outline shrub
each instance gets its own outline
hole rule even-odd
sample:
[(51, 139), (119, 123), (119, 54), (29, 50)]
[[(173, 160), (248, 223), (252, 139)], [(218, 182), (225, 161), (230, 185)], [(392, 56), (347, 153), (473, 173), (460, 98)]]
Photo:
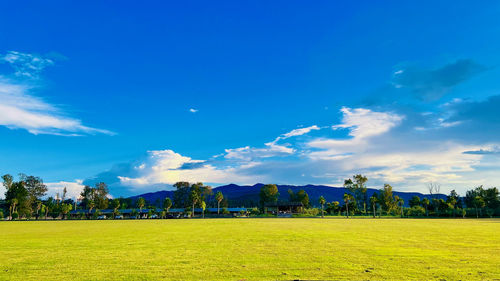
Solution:
[(3, 219), (4, 218), (4, 214), (3, 211), (0, 210), (0, 219)]
[(230, 213), (225, 206), (222, 210), (222, 213), (225, 214), (230, 214)]
[(425, 214), (425, 209), (421, 206), (414, 206), (408, 209), (407, 210), (407, 215), (410, 216), (418, 217), (426, 215)]
[(253, 215), (259, 215), (260, 213), (259, 209), (257, 207), (253, 207), (255, 208), (250, 209), (250, 214)]
[(317, 216), (320, 212), (321, 211), (317, 208), (311, 208), (307, 209), (304, 209), (304, 210), (303, 214), (306, 215), (313, 216)]
[(18, 218), (19, 216), (20, 215), (16, 212), (12, 213), (12, 218), (13, 220)]

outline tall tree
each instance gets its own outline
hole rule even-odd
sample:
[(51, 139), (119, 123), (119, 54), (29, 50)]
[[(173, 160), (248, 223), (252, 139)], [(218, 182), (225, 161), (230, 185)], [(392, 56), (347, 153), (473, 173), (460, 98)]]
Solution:
[(107, 186), (104, 182), (100, 182), (96, 184), (95, 190), (95, 198), (96, 208), (101, 209), (99, 210), (105, 209), (108, 207), (109, 201), (107, 197), (109, 192)]
[(344, 186), (352, 195), (356, 205), (357, 209), (363, 209), (364, 214), (366, 214), (366, 206), (368, 203), (366, 182), (368, 181), (367, 177), (360, 174), (352, 176), (352, 179), (348, 179), (344, 181)]
[(140, 209), (140, 213), (142, 216), (142, 207), (143, 209), (146, 203), (144, 198), (143, 197), (139, 197), (137, 201), (137, 205), (136, 203), (137, 207)]
[(218, 191), (215, 196), (215, 198), (217, 202), (217, 214), (220, 214), (220, 204), (221, 202), (224, 198), (223, 193), (220, 191)]
[(428, 208), (430, 204), (430, 202), (428, 198), (426, 197), (424, 197), (421, 201), (421, 202), (425, 209), (426, 215), (426, 216), (430, 215), (428, 213)]
[(173, 201), (175, 207), (178, 208), (185, 208), (189, 206), (189, 202), (190, 184), (189, 182), (178, 182), (173, 185), (176, 189), (174, 192)]
[(454, 190), (452, 190), (448, 196), (446, 201), (449, 205), (452, 210), (453, 216), (454, 218), (456, 215), (456, 206), (458, 202), (459, 198), (459, 197), (456, 191)]
[(381, 206), (384, 211), (389, 212), (393, 210), (396, 206), (393, 195), (392, 186), (388, 184), (384, 184), (384, 188), (380, 190), (379, 195), (379, 202)]
[(202, 218), (205, 218), (206, 202), (205, 201), (201, 201), (202, 214)]
[(10, 188), (6, 190), (5, 196), (5, 200), (11, 205), (12, 209), (10, 212), (12, 217), (12, 213), (16, 213), (21, 217), (26, 216), (30, 216), (32, 212), (31, 203), (30, 203), (28, 191), (25, 186), (25, 182), (21, 181), (16, 182), (12, 182)]
[(401, 218), (403, 218), (403, 210), (404, 202), (403, 198), (399, 197), (400, 196), (395, 196), (394, 198), (400, 210)]
[(319, 203), (321, 206), (321, 210), (322, 214), (321, 216), (323, 219), (324, 215), (324, 205), (326, 202), (325, 198), (322, 196), (320, 196), (319, 199)]
[(166, 210), (167, 214), (172, 206), (172, 200), (168, 197), (166, 197), (164, 201), (164, 209)]
[(267, 202), (268, 203), (277, 202), (279, 195), (278, 189), (276, 185), (274, 184), (268, 184), (261, 187), (259, 195), (262, 208), (265, 210), (265, 206)]
[(119, 210), (121, 203), (120, 205), (120, 200), (117, 198), (116, 198), (111, 201), (111, 206), (113, 209), (113, 217), (116, 218), (116, 216), (118, 213), (118, 208)]
[(189, 199), (192, 205), (192, 212), (191, 217), (194, 217), (195, 209), (196, 204), (201, 200), (200, 196), (196, 189), (192, 189), (190, 193)]
[(373, 211), (373, 218), (376, 218), (376, 205), (378, 201), (378, 198), (376, 193), (374, 193), (370, 198), (370, 203), (372, 207)]
[(18, 202), (17, 198), (12, 198), (10, 201), (9, 215), (9, 219), (13, 220), (12, 219), (12, 214), (16, 212), (16, 206), (18, 203)]
[(8, 190), (12, 185), (13, 182), (13, 178), (10, 174), (6, 174), (2, 176), (3, 184), (6, 190)]
[(63, 189), (62, 201), (64, 202), (66, 199), (67, 192), (67, 188), (65, 186)]
[(343, 199), (345, 204), (346, 210), (346, 217), (349, 218), (349, 205), (352, 201), (353, 200), (353, 196), (351, 194), (345, 193), (344, 194)]

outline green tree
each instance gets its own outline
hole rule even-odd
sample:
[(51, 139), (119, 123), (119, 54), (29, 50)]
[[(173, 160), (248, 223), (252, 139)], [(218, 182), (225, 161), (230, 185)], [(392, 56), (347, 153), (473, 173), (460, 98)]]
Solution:
[(108, 208), (109, 201), (107, 197), (109, 192), (107, 185), (103, 182), (99, 182), (101, 183), (97, 183), (95, 189), (96, 189), (95, 194), (95, 199), (96, 208), (100, 209), (104, 209)]
[(224, 198), (223, 193), (220, 191), (218, 191), (215, 196), (215, 198), (217, 202), (217, 214), (220, 214), (220, 204), (221, 202)]
[(326, 202), (325, 198), (322, 196), (320, 196), (319, 199), (319, 203), (321, 206), (321, 216), (323, 219), (324, 215), (324, 205)]
[(201, 201), (202, 214), (202, 218), (205, 218), (206, 202), (205, 201)]
[(421, 205), (421, 201), (419, 196), (416, 195), (412, 197), (409, 201), (409, 205), (410, 207), (419, 206)]
[(277, 202), (279, 195), (278, 189), (276, 185), (274, 184), (268, 184), (261, 187), (259, 195), (261, 205), (265, 212), (265, 207), (266, 203)]
[(368, 181), (367, 177), (360, 174), (356, 174), (358, 175), (354, 175), (352, 179), (348, 179), (344, 181), (344, 187), (350, 192), (353, 197), (353, 201), (355, 202), (356, 208), (360, 210), (363, 209), (364, 214), (366, 214), (366, 205), (368, 204), (367, 191), (366, 182)]
[(500, 203), (499, 190), (495, 187), (491, 188), (485, 189), (482, 195), (483, 199), (485, 202), (486, 207), (493, 210), (494, 209), (498, 209), (496, 208), (500, 207)]
[(430, 215), (429, 214), (428, 212), (428, 208), (430, 204), (430, 203), (429, 199), (426, 197), (424, 197), (421, 202), (425, 209), (426, 216)]
[(65, 219), (66, 215), (72, 210), (72, 206), (71, 204), (63, 203), (62, 202), (61, 207), (62, 219)]
[(300, 190), (296, 193), (292, 192), (294, 191), (290, 189), (288, 190), (289, 196), (289, 201), (292, 202), (301, 202), (304, 208), (308, 208), (310, 204), (309, 197), (306, 191), (302, 189)]
[(10, 188), (6, 190), (5, 197), (5, 201), (10, 205), (12, 209), (9, 214), (16, 212), (19, 216), (19, 217), (28, 216), (32, 213), (31, 205), (29, 199), (29, 195), (27, 190), (23, 181), (16, 182), (12, 182)]
[(3, 185), (7, 191), (8, 190), (11, 188), (13, 182), (13, 178), (10, 174), (6, 174), (2, 176), (3, 184)]
[(459, 197), (456, 191), (454, 190), (452, 190), (448, 196), (446, 201), (452, 210), (453, 216), (454, 218), (456, 215), (456, 206), (458, 202), (459, 198)]
[(37, 221), (39, 217), (40, 208), (41, 210), (42, 202), (39, 200), (37, 200), (36, 205), (36, 217)]
[(164, 209), (166, 210), (167, 214), (172, 206), (172, 200), (168, 197), (166, 197), (164, 201)]
[(47, 211), (48, 209), (46, 205), (44, 204), (42, 204), (41, 207), (40, 211), (41, 213), (44, 217), (44, 219), (47, 219), (47, 215), (48, 211)]
[(113, 218), (116, 218), (116, 216), (118, 213), (118, 209), (119, 209), (121, 204), (119, 199), (117, 198), (116, 198), (111, 201), (111, 208), (113, 208)]
[(17, 213), (16, 210), (16, 206), (18, 203), (18, 199), (16, 198), (12, 198), (10, 201), (10, 206), (9, 213), (10, 219), (12, 219), (12, 215), (13, 213)]
[(26, 204), (30, 215), (36, 207), (37, 201), (41, 200), (41, 197), (45, 196), (48, 189), (46, 185), (44, 184), (42, 178), (33, 176), (28, 176), (24, 174), (20, 174), (19, 177), (21, 182), (23, 182), (27, 191), (28, 196)]
[(349, 206), (350, 204), (353, 200), (354, 199), (352, 195), (347, 193), (344, 193), (343, 199), (345, 204), (346, 210), (346, 217), (349, 218)]
[(384, 184), (384, 188), (380, 190), (379, 195), (379, 203), (384, 211), (388, 213), (395, 209), (396, 205), (396, 203), (393, 196), (392, 186), (388, 184)]
[(185, 208), (189, 206), (189, 202), (190, 184), (189, 182), (178, 182), (173, 185), (177, 188), (174, 192), (173, 201), (175, 207), (178, 208)]
[(198, 193), (195, 189), (192, 189), (190, 193), (189, 200), (191, 202), (192, 206), (192, 210), (191, 217), (194, 217), (196, 203), (197, 204), (201, 199)]
[(401, 218), (403, 218), (403, 210), (404, 202), (403, 198), (398, 197), (400, 196), (395, 196), (394, 198), (400, 210)]
[(376, 218), (376, 205), (378, 201), (378, 198), (376, 193), (374, 193), (370, 198), (370, 203), (372, 207), (373, 211), (373, 218)]
[(480, 195), (476, 195), (473, 200), (473, 204), (476, 210), (476, 215), (478, 219), (479, 217), (478, 209), (480, 209), (484, 208), (486, 204), (485, 203), (483, 197), (480, 196)]
[(326, 210), (328, 213), (333, 215), (334, 214), (340, 210), (339, 205), (340, 205), (338, 201), (333, 201), (327, 204)]
[(144, 207), (146, 203), (144, 198), (143, 197), (139, 197), (136, 204), (138, 206), (136, 207), (140, 209), (140, 212), (139, 212), (142, 216), (142, 210)]

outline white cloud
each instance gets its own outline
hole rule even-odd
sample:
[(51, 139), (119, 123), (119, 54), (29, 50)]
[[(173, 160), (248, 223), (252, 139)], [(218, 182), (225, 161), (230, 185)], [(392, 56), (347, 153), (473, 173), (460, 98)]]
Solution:
[[(84, 134), (97, 134), (99, 133), (113, 135), (111, 131), (89, 127), (82, 124), (81, 120), (65, 116), (60, 109), (37, 97), (32, 94), (36, 83), (29, 80), (21, 80), (17, 81), (0, 75), (0, 126), (4, 126), (11, 129), (24, 129), (33, 134), (46, 134), (72, 136), (78, 136)], [(40, 71), (46, 66), (52, 63), (51, 61), (25, 54), (10, 52), (2, 59), (14, 65), (16, 70), (16, 75), (20, 75), (32, 77)], [(35, 74), (28, 75), (30, 72)]]
[(62, 196), (64, 188), (66, 187), (67, 191), (67, 193), (66, 198), (70, 198), (74, 200), (78, 198), (80, 194), (84, 187), (83, 183), (82, 185), (82, 180), (75, 180), (74, 182), (62, 181), (58, 182), (54, 182), (44, 183), (46, 184), (48, 188), (47, 197), (51, 197), (56, 198), (57, 194), (60, 198)]
[(192, 113), (195, 113), (199, 111), (199, 110), (192, 108), (191, 108), (188, 110)]
[(379, 135), (388, 131), (392, 128), (399, 124), (404, 117), (396, 114), (384, 112), (375, 112), (368, 109), (360, 108), (352, 109), (344, 106), (341, 110), (343, 114), (342, 124), (332, 126), (333, 129), (337, 129), (346, 128), (350, 129), (349, 135), (359, 139), (363, 139), (369, 137)]
[(46, 67), (55, 64), (51, 59), (44, 58), (36, 55), (24, 53), (14, 51), (10, 51), (5, 55), (0, 57), (0, 62), (5, 62), (10, 64), (14, 68), (16, 76), (22, 76), (30, 78), (38, 78), (39, 73)]
[(366, 147), (367, 140), (373, 137), (379, 136), (387, 132), (392, 128), (399, 124), (405, 117), (393, 113), (379, 112), (375, 112), (368, 109), (359, 108), (353, 109), (344, 107), (340, 110), (343, 114), (342, 123), (331, 127), (335, 130), (342, 129), (349, 129), (349, 135), (353, 138), (344, 139), (318, 138), (307, 143), (311, 148), (322, 149), (322, 150), (309, 153), (308, 157), (315, 159), (338, 159), (340, 156), (343, 160), (345, 155)]
[[(207, 163), (203, 160), (196, 160), (189, 157), (183, 156), (171, 150), (159, 150), (155, 151), (149, 151), (146, 160), (135, 168), (139, 175), (135, 177), (121, 176), (117, 176), (120, 180), (120, 184), (133, 187), (137, 191), (145, 188), (149, 188), (153, 185), (158, 184), (173, 184), (179, 181), (218, 183), (223, 183), (235, 181), (240, 182), (251, 182), (253, 178), (238, 174), (239, 169), (250, 167), (255, 164), (249, 163), (237, 168), (227, 167), (223, 168), (219, 168)], [(184, 168), (186, 166), (190, 167)]]
[(295, 129), (287, 133), (285, 133), (279, 136), (272, 141), (264, 144), (264, 147), (260, 148), (256, 148), (248, 146), (238, 148), (230, 149), (225, 149), (225, 153), (224, 157), (227, 159), (252, 160), (252, 159), (267, 158), (281, 156), (286, 156), (294, 154), (297, 150), (289, 145), (291, 144), (282, 144), (284, 145), (277, 144), (279, 141), (293, 137), (304, 135), (314, 130), (320, 130), (320, 126), (315, 125), (308, 127)]

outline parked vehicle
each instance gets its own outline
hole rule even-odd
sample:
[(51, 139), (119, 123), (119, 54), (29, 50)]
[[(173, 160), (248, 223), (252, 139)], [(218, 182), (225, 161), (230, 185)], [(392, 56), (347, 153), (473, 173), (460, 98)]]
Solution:
[(159, 217), (155, 214), (154, 214), (149, 218), (153, 219), (157, 219)]
[(98, 220), (102, 220), (106, 219), (106, 215), (101, 215), (97, 217)]
[(123, 216), (122, 215), (118, 215), (114, 218), (117, 219), (123, 219)]

